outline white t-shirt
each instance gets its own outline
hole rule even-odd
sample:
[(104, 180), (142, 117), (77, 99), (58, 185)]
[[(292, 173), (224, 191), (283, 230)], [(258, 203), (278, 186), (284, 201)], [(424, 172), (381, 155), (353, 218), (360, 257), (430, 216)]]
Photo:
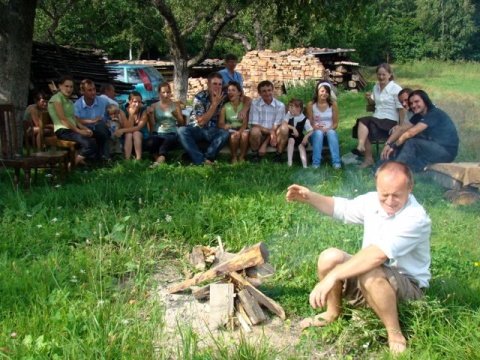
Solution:
[(410, 195), (405, 207), (393, 215), (388, 215), (381, 206), (377, 192), (371, 192), (351, 200), (334, 196), (334, 218), (353, 224), (363, 224), (364, 228), (362, 248), (372, 245), (378, 246), (389, 259), (384, 265), (394, 268), (401, 273), (411, 277), (418, 281), (420, 287), (428, 287), (428, 283), (431, 276), (429, 268), (431, 262), (429, 241), (431, 229), (431, 221), (424, 209), (416, 200), (414, 196)]

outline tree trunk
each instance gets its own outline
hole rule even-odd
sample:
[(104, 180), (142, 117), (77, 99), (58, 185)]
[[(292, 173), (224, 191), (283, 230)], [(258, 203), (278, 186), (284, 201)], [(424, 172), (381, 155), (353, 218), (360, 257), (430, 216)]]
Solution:
[(173, 61), (174, 65), (173, 82), (173, 91), (175, 100), (180, 100), (185, 104), (187, 97), (188, 85), (189, 69), (187, 65), (187, 59), (175, 59), (174, 57)]
[(12, 103), (15, 109), (17, 116), (17, 120), (21, 119), (24, 110), (27, 104), (28, 93), (30, 80), (30, 68), (32, 48), (33, 30), (37, 0), (11, 0), (6, 4), (0, 2), (0, 36), (0, 102)]
[[(31, 60), (34, 22), (37, 0), (11, 0), (6, 4), (0, 2), (0, 39), (0, 103), (11, 103), (14, 108), (17, 125), (17, 132), (19, 134), (19, 144), (23, 143), (22, 119), (24, 110), (27, 104), (30, 80)], [(20, 144), (19, 152), (22, 150)]]

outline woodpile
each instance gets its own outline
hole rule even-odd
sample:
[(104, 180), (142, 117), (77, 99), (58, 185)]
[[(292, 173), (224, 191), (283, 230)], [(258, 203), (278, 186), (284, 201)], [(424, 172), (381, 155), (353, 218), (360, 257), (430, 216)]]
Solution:
[[(224, 251), (220, 238), (219, 247), (213, 248), (196, 245), (189, 256), (190, 263), (198, 270), (203, 270), (194, 276), (170, 288), (168, 293), (175, 293), (192, 287), (193, 294), (197, 300), (210, 300), (210, 329), (226, 326), (232, 328), (234, 324), (238, 324), (247, 332), (251, 332), (251, 326), (264, 322), (267, 318), (264, 307), (284, 320), (286, 318), (283, 307), (256, 288), (261, 285), (263, 279), (270, 276), (274, 273), (273, 267), (268, 264), (268, 250), (262, 242), (245, 249), (236, 254)], [(211, 263), (211, 268), (205, 271), (207, 263)], [(200, 287), (195, 285), (200, 285), (208, 281), (209, 283)]]
[(270, 80), (274, 85), (274, 89), (275, 97), (284, 94), (284, 83), (289, 81), (296, 80), (314, 79), (318, 80), (323, 78), (325, 73), (325, 69), (319, 59), (313, 55), (307, 52), (311, 49), (303, 48), (297, 48), (279, 52), (274, 52), (270, 50), (256, 51), (251, 51), (244, 55), (236, 70), (242, 74), (244, 79), (244, 87), (246, 95), (253, 97), (258, 97), (257, 84), (263, 80)]
[(118, 82), (113, 79), (115, 75), (107, 70), (103, 53), (95, 50), (81, 49), (65, 46), (38, 43), (34, 42), (32, 48), (31, 71), (31, 90), (50, 92), (52, 83), (55, 84), (61, 75), (72, 75), (76, 84), (75, 92), (79, 95), (79, 90), (78, 86), (81, 81), (87, 78), (95, 82), (98, 92), (101, 85), (105, 83), (113, 83), (118, 91), (125, 91), (133, 89), (132, 85)]

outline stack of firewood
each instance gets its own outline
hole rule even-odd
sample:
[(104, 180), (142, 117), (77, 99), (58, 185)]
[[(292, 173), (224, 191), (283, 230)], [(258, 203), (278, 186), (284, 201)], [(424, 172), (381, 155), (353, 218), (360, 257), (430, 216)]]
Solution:
[[(261, 323), (267, 319), (263, 307), (285, 320), (285, 312), (280, 305), (257, 289), (265, 278), (272, 275), (274, 271), (273, 267), (267, 263), (268, 257), (268, 250), (262, 242), (234, 254), (224, 251), (220, 240), (220, 246), (216, 248), (201, 246), (195, 246), (188, 259), (197, 270), (205, 270), (207, 263), (211, 263), (210, 269), (201, 272), (169, 289), (169, 293), (175, 293), (192, 287), (194, 296), (198, 300), (210, 300), (210, 325), (212, 329), (224, 326), (230, 327), (237, 322), (246, 332), (251, 332), (251, 326)], [(201, 287), (195, 286), (208, 281), (211, 282)]]
[(244, 88), (246, 95), (253, 97), (257, 97), (257, 86), (260, 81), (265, 80), (269, 80), (274, 84), (275, 95), (281, 95), (284, 82), (290, 80), (319, 79), (323, 78), (325, 69), (321, 62), (313, 55), (306, 52), (312, 49), (302, 48), (297, 48), (279, 52), (274, 52), (270, 50), (256, 51), (251, 51), (244, 55), (236, 70), (243, 74), (244, 82)]

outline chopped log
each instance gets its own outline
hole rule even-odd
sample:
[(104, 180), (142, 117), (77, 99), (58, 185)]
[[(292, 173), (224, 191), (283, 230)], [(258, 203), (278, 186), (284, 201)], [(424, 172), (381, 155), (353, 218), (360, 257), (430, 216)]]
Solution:
[(236, 309), (242, 316), (248, 324), (250, 326), (252, 326), (252, 324), (241, 302), (237, 297), (235, 300), (235, 307)]
[(352, 80), (356, 82), (360, 80), (360, 76), (357, 74), (352, 74), (351, 79), (352, 77)]
[(234, 287), (232, 283), (224, 283), (222, 284), (211, 284), (210, 289), (211, 294), (210, 299), (210, 329), (216, 329), (227, 324), (230, 318), (234, 312)]
[(242, 286), (249, 291), (252, 296), (256, 299), (258, 303), (264, 306), (272, 312), (279, 316), (283, 320), (287, 319), (285, 313), (281, 305), (276, 302), (265, 295), (254, 287), (240, 275), (234, 272), (228, 274), (237, 284)]
[(266, 320), (267, 318), (258, 303), (246, 288), (238, 292), (238, 296), (242, 305), (244, 308), (252, 324), (255, 325), (262, 322)]
[(207, 284), (207, 285), (200, 287), (198, 287), (194, 289), (192, 287), (192, 293), (196, 300), (200, 300), (207, 299), (210, 295), (210, 285), (212, 284)]
[(199, 245), (196, 245), (192, 250), (192, 251), (189, 256), (189, 261), (195, 268), (196, 269), (201, 271), (205, 270), (206, 265), (205, 260), (203, 249), (203, 246)]
[(355, 81), (351, 80), (349, 81), (348, 82), (348, 87), (351, 88), (355, 88), (357, 87), (357, 83)]
[(244, 330), (248, 333), (250, 333), (252, 330), (246, 321), (241, 314), (237, 311), (236, 313), (235, 311), (235, 317), (236, 315), (237, 319)]
[(193, 285), (199, 284), (205, 281), (214, 279), (222, 275), (241, 270), (265, 263), (268, 258), (268, 251), (263, 242), (261, 242), (251, 247), (244, 249), (233, 258), (214, 267), (205, 272), (195, 275), (192, 279), (188, 279), (181, 283), (174, 286), (167, 291), (170, 293), (175, 293), (183, 290)]
[(258, 265), (254, 267), (246, 269), (246, 274), (248, 277), (257, 278), (265, 278), (269, 277), (275, 273), (275, 269), (268, 263), (263, 263), (265, 264)]

